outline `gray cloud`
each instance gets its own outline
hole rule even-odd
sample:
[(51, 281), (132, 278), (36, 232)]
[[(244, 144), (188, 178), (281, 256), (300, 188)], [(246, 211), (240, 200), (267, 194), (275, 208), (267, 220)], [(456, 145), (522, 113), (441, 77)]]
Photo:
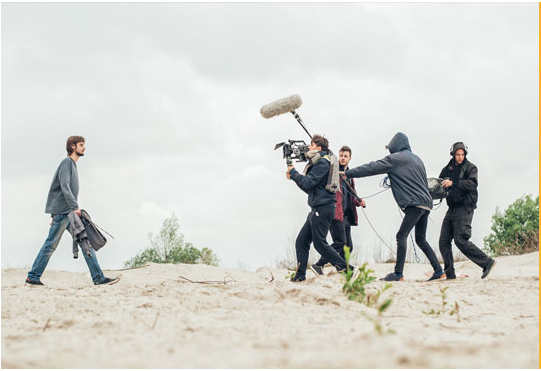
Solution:
[[(525, 193), (538, 193), (538, 21), (537, 4), (263, 4), (23, 3), (2, 5), (2, 266), (30, 265), (47, 233), (48, 217), (42, 213), (51, 177), (64, 154), (66, 136), (82, 133), (87, 139), (87, 154), (79, 163), (81, 183), (80, 203), (116, 237), (100, 254), (100, 261), (105, 268), (114, 268), (146, 246), (147, 231), (156, 231), (165, 217), (176, 212), (187, 240), (217, 251), (225, 266), (245, 262), (253, 268), (273, 262), (296, 235), (308, 211), (304, 194), (285, 178), (283, 161), (273, 145), (288, 138), (303, 139), (306, 135), (289, 114), (266, 120), (259, 116), (259, 106), (292, 93), (300, 93), (305, 103), (299, 111), (311, 131), (326, 134), (335, 150), (345, 143), (353, 147), (353, 166), (386, 156), (384, 146), (397, 130), (408, 134), (414, 151), (423, 158), (429, 175), (436, 176), (448, 160), (448, 147), (459, 139), (470, 145), (470, 158), (480, 169), (480, 201), (474, 222), (474, 241), (479, 244), (490, 229), (490, 217), (497, 206), (504, 207)], [(401, 219), (389, 191), (370, 200), (367, 213), (385, 239), (393, 239)], [(85, 270), (84, 263), (71, 261), (67, 236), (50, 264), (54, 268)], [(354, 240), (365, 249), (377, 245), (377, 239), (361, 216), (361, 226), (354, 229)], [(435, 249), (445, 206), (432, 212), (428, 238)], [(378, 192), (380, 176), (357, 181), (362, 195)], [(36, 229), (25, 233), (27, 224)]]

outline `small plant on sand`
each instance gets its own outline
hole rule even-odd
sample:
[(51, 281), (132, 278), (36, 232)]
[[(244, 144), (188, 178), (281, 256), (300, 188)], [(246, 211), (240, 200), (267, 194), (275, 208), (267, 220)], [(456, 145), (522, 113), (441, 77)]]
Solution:
[(441, 310), (436, 310), (432, 308), (428, 311), (423, 311), (424, 314), (435, 315), (439, 315), (443, 313), (445, 313), (445, 308), (447, 304), (446, 300), (447, 296), (446, 292), (449, 287), (447, 286), (442, 288), (440, 285), (439, 289), (441, 296), (442, 303), (442, 307)]
[(287, 279), (292, 279), (296, 274), (300, 265), (300, 264), (301, 263), (297, 264), (297, 268), (293, 270), (294, 269), (288, 269), (288, 272), (286, 276), (284, 277)]
[[(374, 323), (375, 329), (380, 335), (384, 333), (382, 321), (383, 314), (390, 306), (392, 302), (392, 298), (388, 298), (380, 303), (381, 294), (393, 285), (386, 283), (382, 288), (375, 291), (368, 290), (368, 285), (377, 279), (373, 274), (375, 272), (368, 268), (366, 262), (359, 268), (356, 277), (353, 277), (354, 274), (349, 267), (350, 252), (348, 246), (344, 247), (345, 256), (348, 268), (342, 274), (345, 280), (342, 290), (345, 293), (349, 300), (356, 301), (369, 307), (375, 307), (378, 311), (377, 317), (371, 316), (363, 311), (362, 315)], [(385, 332), (394, 333), (390, 328)]]
[(367, 290), (367, 285), (376, 280), (376, 276), (371, 275), (375, 272), (367, 267), (367, 263), (364, 263), (360, 268), (359, 266), (357, 277), (353, 280), (353, 272), (348, 268), (346, 272), (342, 273), (345, 280), (342, 290), (347, 295), (349, 300), (353, 300), (366, 305), (367, 306), (372, 306), (377, 304), (382, 293), (391, 287), (391, 284), (387, 283), (381, 289), (377, 289), (375, 292)]
[(455, 300), (455, 305), (454, 309), (450, 310), (449, 315), (456, 315), (457, 322), (460, 322), (459, 311), (459, 305)]
[[(382, 321), (383, 316), (383, 312), (390, 306), (392, 302), (392, 298), (388, 298), (382, 303), (378, 306), (377, 307), (378, 313), (377, 317), (370, 316), (370, 315), (364, 312), (363, 311), (362, 315), (369, 320), (374, 323), (375, 329), (379, 334), (383, 334), (384, 333)], [(387, 329), (386, 332), (389, 333), (395, 333), (395, 331), (391, 329)]]
[[(449, 288), (449, 286), (441, 287), (440, 285), (439, 289), (441, 297), (441, 310), (430, 309), (429, 311), (423, 311), (424, 314), (431, 315), (439, 315), (447, 313), (446, 307), (448, 303), (447, 304), (446, 298), (447, 300), (447, 291)], [(448, 314), (452, 316), (452, 315), (456, 315), (457, 319), (457, 322), (460, 322), (459, 313), (459, 306), (457, 302), (455, 300), (455, 303), (454, 308), (449, 310)]]

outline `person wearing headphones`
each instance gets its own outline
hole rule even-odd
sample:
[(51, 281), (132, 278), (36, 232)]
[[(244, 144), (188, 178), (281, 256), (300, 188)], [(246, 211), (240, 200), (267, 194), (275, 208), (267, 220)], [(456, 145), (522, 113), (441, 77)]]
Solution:
[(452, 243), (453, 238), (456, 245), (463, 254), (484, 270), (481, 279), (486, 278), (495, 265), (496, 261), (488, 256), (470, 240), (472, 231), (471, 225), (478, 198), (478, 168), (466, 158), (468, 151), (467, 146), (462, 142), (455, 142), (450, 149), (451, 160), (442, 170), (438, 178), (443, 178), (442, 187), (451, 189), (446, 201), (449, 208), (445, 216), (442, 224), (439, 242), (439, 247), (444, 263), (446, 279), (456, 279), (453, 262)]

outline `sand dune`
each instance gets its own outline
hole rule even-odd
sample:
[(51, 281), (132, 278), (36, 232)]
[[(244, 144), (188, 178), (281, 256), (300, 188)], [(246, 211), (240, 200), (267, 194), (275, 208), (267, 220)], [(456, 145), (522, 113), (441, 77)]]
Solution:
[[(458, 262), (457, 271), (470, 277), (436, 284), (423, 282), (430, 266), (421, 264), (407, 264), (405, 269), (406, 281), (397, 283), (383, 295), (393, 297), (393, 303), (382, 319), (384, 328), (394, 330), (395, 334), (379, 335), (362, 312), (375, 316), (375, 310), (348, 300), (341, 292), (341, 278), (336, 274), (318, 278), (309, 273), (306, 283), (296, 284), (286, 281), (286, 271), (261, 267), (256, 273), (198, 265), (151, 265), (140, 269), (105, 272), (109, 276), (121, 275), (120, 283), (109, 286), (93, 286), (88, 274), (47, 270), (42, 278), (46, 287), (24, 286), (25, 270), (2, 269), (2, 367), (47, 368), (149, 368), (220, 368), (231, 367), (280, 368), (284, 367), (337, 368), (388, 368), (399, 367), (464, 368), (537, 368), (539, 364), (539, 261), (537, 253), (520, 256), (500, 258), (494, 272), (485, 280), (480, 279), (481, 270), (469, 262)], [(458, 302), (460, 322), (452, 315), (427, 315), (422, 312), (441, 308), (440, 287), (447, 286), (449, 307)], [(375, 264), (370, 267), (381, 277), (392, 270), (392, 264)], [(212, 284), (190, 283), (179, 276), (195, 281), (214, 280), (227, 282)]]

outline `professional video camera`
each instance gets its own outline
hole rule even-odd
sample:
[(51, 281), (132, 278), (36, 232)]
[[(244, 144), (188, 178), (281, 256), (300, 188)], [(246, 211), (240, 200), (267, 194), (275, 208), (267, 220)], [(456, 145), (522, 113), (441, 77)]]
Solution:
[(274, 150), (282, 147), (283, 151), (283, 158), (286, 158), (287, 166), (292, 165), (293, 160), (296, 160), (298, 162), (307, 162), (306, 154), (309, 150), (309, 146), (305, 142), (304, 140), (288, 140), (288, 142), (283, 142), (276, 144)]

